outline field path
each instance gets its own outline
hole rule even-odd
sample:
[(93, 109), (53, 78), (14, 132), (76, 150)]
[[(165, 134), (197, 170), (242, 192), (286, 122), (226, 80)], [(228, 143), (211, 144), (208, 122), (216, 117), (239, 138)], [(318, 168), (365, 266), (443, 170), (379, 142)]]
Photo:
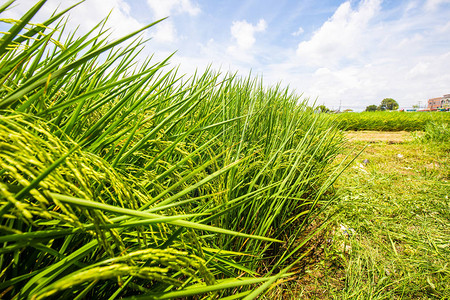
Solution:
[(398, 131), (394, 132), (384, 131), (348, 131), (344, 133), (350, 141), (361, 141), (373, 143), (384, 142), (395, 144), (410, 141), (414, 138), (411, 133), (406, 131)]

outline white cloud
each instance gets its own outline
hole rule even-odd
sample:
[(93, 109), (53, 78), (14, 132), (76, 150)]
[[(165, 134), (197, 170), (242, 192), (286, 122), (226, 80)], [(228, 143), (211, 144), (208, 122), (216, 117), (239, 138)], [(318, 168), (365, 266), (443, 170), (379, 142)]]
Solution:
[(153, 12), (154, 18), (159, 19), (169, 17), (171, 18), (165, 20), (157, 25), (156, 30), (152, 34), (152, 36), (156, 41), (164, 43), (171, 43), (177, 41), (178, 39), (177, 31), (174, 23), (172, 19), (173, 16), (183, 14), (187, 14), (191, 16), (195, 16), (199, 14), (201, 10), (197, 4), (193, 3), (189, 0), (147, 0), (147, 3)]
[[(163, 59), (175, 50), (179, 50), (171, 60), (172, 65), (180, 63), (182, 72), (192, 73), (196, 68), (203, 69), (211, 62), (216, 69), (236, 71), (245, 76), (251, 68), (253, 75), (263, 73), (266, 84), (281, 82), (312, 98), (319, 97), (318, 103), (337, 108), (341, 99), (343, 108), (350, 106), (361, 110), (371, 104), (379, 104), (382, 98), (391, 97), (397, 100), (401, 107), (411, 106), (419, 101), (449, 93), (450, 70), (450, 22), (448, 18), (448, 0), (415, 0), (404, 2), (392, 2), (382, 5), (382, 0), (350, 0), (341, 4), (328, 20), (316, 26), (316, 32), (309, 32), (301, 27), (292, 34), (303, 41), (295, 45), (286, 45), (281, 38), (270, 43), (276, 28), (262, 41), (257, 40), (269, 27), (264, 19), (254, 23), (241, 19), (214, 31), (213, 39), (202, 30), (181, 42), (177, 34), (180, 24), (178, 20), (187, 16), (196, 17), (202, 12), (195, 0), (146, 0), (150, 20), (170, 16), (170, 18), (150, 29), (148, 34), (154, 37), (144, 54), (155, 52), (155, 60)], [(136, 20), (126, 2), (133, 4), (130, 0), (88, 0), (71, 12), (70, 26), (81, 24), (81, 31), (85, 32), (109, 13), (114, 8), (109, 24), (113, 27), (115, 36), (121, 36), (145, 25)], [(5, 14), (1, 17), (20, 18), (25, 11), (34, 4), (35, 0), (17, 0), (20, 5)], [(78, 0), (48, 0), (43, 10), (48, 17), (61, 1), (63, 9)], [(202, 26), (203, 18), (189, 18), (195, 21), (188, 26)], [(228, 24), (229, 19), (217, 17), (218, 21)], [(218, 11), (207, 11), (214, 17)], [(271, 19), (271, 24), (280, 21), (284, 20)], [(231, 33), (231, 40), (226, 39)], [(141, 12), (135, 15), (146, 15)]]
[(177, 39), (177, 32), (174, 23), (170, 20), (167, 19), (162, 22), (158, 24), (154, 31), (151, 33), (151, 37), (155, 39), (158, 42), (167, 43), (171, 43), (176, 41)]
[(198, 5), (193, 3), (189, 0), (147, 0), (147, 3), (152, 10), (156, 18), (162, 18), (173, 15), (178, 14), (188, 14), (192, 16), (198, 15), (201, 11)]
[(447, 35), (450, 34), (450, 21), (448, 21), (448, 22), (444, 24), (441, 26), (439, 26), (437, 30), (439, 33)]
[(423, 62), (419, 62), (413, 67), (412, 67), (406, 75), (406, 77), (409, 79), (413, 79), (421, 76), (432, 75), (430, 74), (429, 73), (429, 63)]
[(245, 20), (241, 21), (234, 21), (230, 29), (232, 37), (233, 37), (237, 44), (238, 48), (245, 50), (250, 49), (254, 44), (256, 40), (254, 36), (256, 32), (264, 32), (267, 26), (265, 19), (260, 19), (256, 25), (253, 25)]
[(445, 4), (449, 4), (450, 2), (450, 0), (427, 0), (425, 4), (425, 8), (428, 10), (432, 11), (437, 9), (440, 5)]
[(415, 9), (420, 5), (423, 3), (420, 3), (416, 0), (413, 1), (409, 1), (406, 6), (405, 8), (405, 12), (407, 12), (411, 11)]
[[(450, 70), (450, 43), (447, 37), (450, 29), (450, 23), (445, 18), (445, 10), (427, 11), (422, 6), (412, 7), (407, 5), (396, 9), (395, 14), (391, 11), (381, 11), (376, 5), (369, 8), (370, 1), (362, 1), (357, 9), (353, 9), (348, 5), (339, 7), (332, 17), (321, 26), (310, 39), (298, 44), (305, 48), (297, 48), (297, 56), (291, 57), (282, 64), (271, 65), (265, 72), (272, 83), (282, 80), (313, 99), (319, 97), (318, 103), (323, 103), (327, 106), (337, 108), (342, 100), (342, 107), (360, 110), (371, 104), (379, 104), (383, 98), (391, 97), (397, 100), (401, 107), (410, 107), (420, 101), (424, 104), (427, 99), (449, 93)], [(333, 34), (343, 38), (343, 42), (333, 38)], [(356, 38), (349, 38), (349, 31)], [(361, 20), (365, 15), (366, 21)], [(328, 45), (325, 41), (330, 38)]]
[(369, 21), (380, 11), (380, 0), (367, 0), (361, 2), (357, 10), (352, 10), (350, 2), (346, 2), (340, 5), (332, 17), (322, 25), (320, 29), (316, 31), (310, 40), (301, 42), (298, 46), (297, 51), (297, 55), (307, 62), (316, 65), (338, 64), (343, 61), (350, 59), (358, 59), (362, 53), (366, 50), (368, 45), (367, 40), (371, 36), (368, 32), (368, 27)]
[(198, 52), (193, 55), (191, 54), (189, 60), (187, 55), (183, 57), (184, 65), (194, 64), (195, 66), (189, 68), (201, 67), (212, 64), (215, 69), (227, 70), (235, 72), (237, 71), (246, 73), (250, 69), (258, 64), (258, 61), (256, 60), (252, 51), (242, 51), (240, 48), (232, 46), (227, 46), (227, 42), (218, 41), (212, 38), (204, 43), (199, 44)]
[[(107, 23), (106, 28), (111, 28), (111, 38), (118, 38), (123, 36), (144, 26), (144, 25), (130, 15), (130, 6), (123, 0), (111, 0), (107, 1), (99, 0), (89, 0), (72, 9), (68, 14), (70, 16), (67, 29), (70, 31), (79, 26), (78, 31), (80, 35), (89, 31), (103, 19), (110, 15)], [(41, 22), (49, 18), (52, 13), (57, 10), (60, 11), (80, 1), (77, 0), (66, 0), (62, 5), (61, 0), (49, 0), (44, 5), (39, 12), (31, 21), (35, 23)], [(18, 19), (27, 11), (37, 3), (33, 0), (20, 0), (14, 8), (3, 13), (2, 17), (9, 18), (7, 17)]]
[(292, 33), (293, 36), (298, 36), (304, 33), (304, 29), (301, 27), (299, 27), (298, 30)]

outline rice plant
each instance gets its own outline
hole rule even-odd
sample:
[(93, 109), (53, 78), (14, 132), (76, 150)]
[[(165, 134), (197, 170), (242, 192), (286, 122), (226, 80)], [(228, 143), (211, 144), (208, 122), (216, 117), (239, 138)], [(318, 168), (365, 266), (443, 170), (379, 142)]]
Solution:
[[(165, 299), (205, 295), (213, 297), (232, 295), (236, 298), (253, 299), (284, 278), (291, 275), (296, 262), (306, 254), (304, 246), (318, 230), (308, 233), (307, 227), (333, 199), (332, 185), (346, 165), (333, 163), (340, 151), (343, 139), (333, 121), (325, 119), (307, 109), (306, 101), (281, 86), (266, 87), (261, 78), (243, 77), (208, 70), (188, 76), (179, 75), (176, 68), (169, 69), (169, 59), (155, 63), (151, 57), (140, 63), (135, 58), (145, 45), (139, 34), (162, 20), (157, 21), (118, 40), (110, 41), (102, 21), (86, 35), (65, 32), (65, 10), (41, 24), (29, 25), (31, 19), (46, 2), (41, 0), (13, 25), (0, 41), (0, 194), (0, 288), (2, 297), (40, 299), (51, 297), (66, 299), (98, 298), (107, 299), (134, 297)], [(10, 1), (0, 7), (0, 13), (14, 2)]]
[(443, 112), (363, 112), (359, 113), (344, 113), (333, 116), (334, 119), (339, 122), (339, 128), (346, 130), (363, 130), (386, 131), (424, 131), (428, 123), (432, 122), (440, 124), (450, 122), (450, 114)]

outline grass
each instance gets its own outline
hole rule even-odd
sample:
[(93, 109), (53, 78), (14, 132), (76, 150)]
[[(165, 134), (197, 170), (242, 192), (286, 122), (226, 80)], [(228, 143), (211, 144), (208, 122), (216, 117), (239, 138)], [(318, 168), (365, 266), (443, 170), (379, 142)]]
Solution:
[(396, 112), (383, 111), (381, 112), (343, 113), (330, 116), (339, 122), (339, 128), (345, 130), (360, 131), (358, 130), (375, 131), (424, 131), (428, 123), (433, 122), (437, 124), (446, 123), (450, 123), (450, 114), (443, 112)]
[[(322, 248), (318, 249), (313, 261), (307, 266), (305, 275), (288, 287), (295, 297), (329, 299), (446, 299), (450, 297), (449, 281), (450, 233), (448, 226), (450, 222), (450, 190), (449, 153), (438, 143), (424, 143), (412, 138), (392, 143), (383, 139), (376, 140), (374, 133), (370, 133), (372, 141), (352, 165), (337, 181), (337, 187), (343, 190), (342, 199), (329, 209), (328, 214), (339, 214), (334, 224), (322, 238)], [(362, 132), (356, 138), (354, 133), (349, 133), (354, 137), (347, 150), (360, 149), (368, 144)], [(386, 133), (379, 133), (384, 138)], [(399, 138), (394, 134), (393, 139)]]
[[(264, 294), (280, 281), (292, 276), (302, 258), (302, 245), (309, 243), (325, 225), (327, 220), (314, 231), (307, 230), (334, 198), (332, 185), (346, 166), (335, 162), (342, 149), (343, 137), (333, 121), (312, 113), (305, 101), (281, 86), (265, 87), (261, 79), (207, 71), (184, 76), (169, 68), (167, 60), (155, 62), (150, 58), (138, 64), (135, 60), (144, 43), (139, 34), (161, 20), (118, 40), (109, 41), (103, 21), (84, 36), (65, 32), (64, 11), (41, 24), (29, 25), (30, 21), (44, 4), (43, 0), (36, 3), (0, 40), (0, 244), (0, 296), (6, 298), (108, 299), (141, 297), (164, 299), (176, 297), (226, 297), (253, 299)], [(9, 1), (0, 7), (0, 13), (14, 2)]]
[(425, 131), (423, 136), (418, 137), (419, 140), (425, 143), (438, 143), (448, 151), (450, 149), (449, 145), (450, 137), (450, 131), (449, 122), (430, 122), (425, 126)]

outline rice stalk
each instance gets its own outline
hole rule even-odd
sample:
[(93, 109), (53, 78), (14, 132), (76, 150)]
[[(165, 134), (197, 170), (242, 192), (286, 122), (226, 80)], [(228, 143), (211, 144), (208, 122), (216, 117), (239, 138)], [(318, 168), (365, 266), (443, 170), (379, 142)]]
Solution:
[(29, 22), (38, 9), (37, 5), (19, 22), (14, 24), (7, 38), (2, 39), (3, 49), (0, 53), (0, 194), (0, 240), (3, 244), (0, 254), (0, 287), (8, 289), (7, 296), (38, 299), (57, 296), (61, 299), (79, 297), (117, 298), (140, 295), (145, 298), (186, 297), (205, 293), (212, 297), (235, 294), (255, 298), (277, 283), (305, 254), (302, 246), (318, 232), (305, 233), (322, 209), (334, 199), (332, 184), (346, 165), (334, 163), (344, 141), (334, 122), (314, 113), (307, 105), (308, 100), (281, 86), (265, 87), (262, 78), (222, 73), (208, 69), (188, 77), (179, 75), (176, 68), (166, 70), (170, 58), (155, 63), (150, 58), (139, 64), (135, 60), (145, 43), (138, 35), (162, 20), (157, 21), (118, 40), (110, 41), (103, 20), (87, 34), (80, 36), (65, 31), (64, 11), (39, 25)]

